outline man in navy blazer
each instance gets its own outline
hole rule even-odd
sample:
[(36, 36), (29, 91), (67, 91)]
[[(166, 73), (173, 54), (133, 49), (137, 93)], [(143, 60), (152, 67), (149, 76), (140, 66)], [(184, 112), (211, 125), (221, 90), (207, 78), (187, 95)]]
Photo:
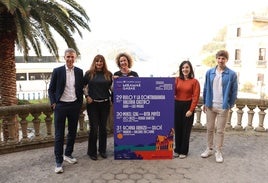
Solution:
[[(56, 163), (55, 172), (58, 173), (62, 173), (63, 169), (62, 165), (64, 160), (72, 164), (76, 163), (77, 159), (72, 156), (77, 130), (79, 115), (83, 101), (83, 70), (79, 68), (74, 66), (77, 55), (75, 49), (69, 48), (65, 50), (64, 57), (66, 64), (53, 70), (49, 87), (48, 91), (51, 107), (54, 111), (55, 140), (54, 147), (54, 151)], [(64, 136), (65, 132), (65, 128), (66, 118), (68, 121), (68, 132), (65, 151), (63, 156)]]

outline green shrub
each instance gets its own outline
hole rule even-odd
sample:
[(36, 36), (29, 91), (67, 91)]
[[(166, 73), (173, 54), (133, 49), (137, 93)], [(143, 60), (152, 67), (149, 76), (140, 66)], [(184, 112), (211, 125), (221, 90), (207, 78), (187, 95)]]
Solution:
[(22, 105), (31, 104), (30, 101), (26, 100), (18, 100), (18, 105)]
[(253, 93), (253, 91), (254, 85), (252, 83), (248, 82), (247, 82), (243, 84), (243, 86), (241, 90), (242, 92)]
[(18, 99), (18, 105), (23, 105), (32, 104), (36, 104), (41, 103), (39, 104), (44, 103), (49, 103), (49, 100), (47, 99), (33, 100), (24, 100), (26, 99), (22, 100)]

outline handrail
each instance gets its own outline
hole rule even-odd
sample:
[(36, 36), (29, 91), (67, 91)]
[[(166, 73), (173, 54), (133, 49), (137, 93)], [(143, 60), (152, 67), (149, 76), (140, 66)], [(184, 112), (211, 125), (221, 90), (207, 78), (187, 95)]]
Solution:
[[(30, 104), (26, 105), (21, 105), (0, 107), (0, 135), (0, 154), (36, 148), (40, 148), (53, 145), (54, 141), (53, 112), (51, 109), (49, 104)], [(268, 131), (268, 120), (265, 120), (266, 112), (268, 108), (268, 100), (239, 98), (236, 102), (235, 107), (230, 110), (227, 123), (226, 130), (250, 132), (263, 133)], [(79, 118), (77, 137), (77, 142), (87, 140), (89, 127), (86, 111), (86, 105), (84, 102)], [(195, 121), (193, 125), (193, 130), (200, 130), (202, 131), (206, 130), (205, 116), (202, 110), (202, 98), (201, 98), (195, 110)], [(113, 108), (111, 103), (111, 109), (107, 127), (109, 134), (113, 134)], [(33, 115), (33, 120), (29, 122), (25, 119), (30, 115)], [(40, 116), (45, 115), (44, 121), (41, 121)]]

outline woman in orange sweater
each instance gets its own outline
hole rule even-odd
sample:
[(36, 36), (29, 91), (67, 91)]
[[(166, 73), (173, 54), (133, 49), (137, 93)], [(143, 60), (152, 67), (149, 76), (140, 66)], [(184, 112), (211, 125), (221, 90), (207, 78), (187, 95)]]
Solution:
[(189, 143), (190, 135), (194, 119), (194, 112), (199, 100), (200, 94), (200, 85), (198, 80), (194, 78), (194, 73), (192, 65), (190, 61), (183, 61), (179, 67), (179, 76), (175, 78), (175, 115), (174, 119), (175, 139), (174, 157), (185, 158), (187, 157), (189, 149)]

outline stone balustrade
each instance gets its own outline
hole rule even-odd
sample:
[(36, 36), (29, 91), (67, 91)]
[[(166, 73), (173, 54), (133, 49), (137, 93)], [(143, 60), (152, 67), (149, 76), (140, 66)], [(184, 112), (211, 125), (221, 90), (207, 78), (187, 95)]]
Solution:
[[(237, 99), (235, 106), (229, 112), (226, 128), (227, 131), (231, 130), (236, 131), (248, 131), (263, 132), (267, 132), (268, 124), (268, 120), (265, 121), (265, 118), (266, 112), (268, 108), (268, 100), (256, 99), (245, 99), (239, 98), (241, 99)], [(195, 130), (199, 130), (206, 129), (206, 122), (205, 115), (202, 111), (202, 107), (203, 105), (201, 102), (202, 98), (196, 108), (195, 121), (193, 126)], [(247, 115), (245, 114), (247, 111)], [(235, 115), (236, 112), (236, 117)]]
[[(53, 112), (48, 104), (33, 104), (29, 105), (23, 105), (0, 107), (0, 154), (25, 150), (30, 149), (52, 146), (54, 141)], [(267, 133), (268, 120), (265, 117), (268, 106), (268, 100), (254, 99), (238, 99), (234, 108), (230, 109), (227, 123), (226, 130), (250, 132), (261, 133)], [(86, 108), (84, 103), (79, 118), (77, 137), (77, 141), (82, 141), (87, 140), (89, 127), (88, 121), (85, 108)], [(193, 126), (193, 130), (206, 130), (205, 114), (202, 111), (202, 104), (201, 99), (196, 109), (195, 117), (195, 121)], [(113, 108), (112, 108), (108, 122), (107, 128), (109, 134), (113, 134)], [(26, 119), (30, 116), (33, 120)], [(44, 117), (40, 118), (43, 114)], [(4, 125), (7, 128), (3, 128)], [(7, 131), (2, 130), (7, 129)]]

